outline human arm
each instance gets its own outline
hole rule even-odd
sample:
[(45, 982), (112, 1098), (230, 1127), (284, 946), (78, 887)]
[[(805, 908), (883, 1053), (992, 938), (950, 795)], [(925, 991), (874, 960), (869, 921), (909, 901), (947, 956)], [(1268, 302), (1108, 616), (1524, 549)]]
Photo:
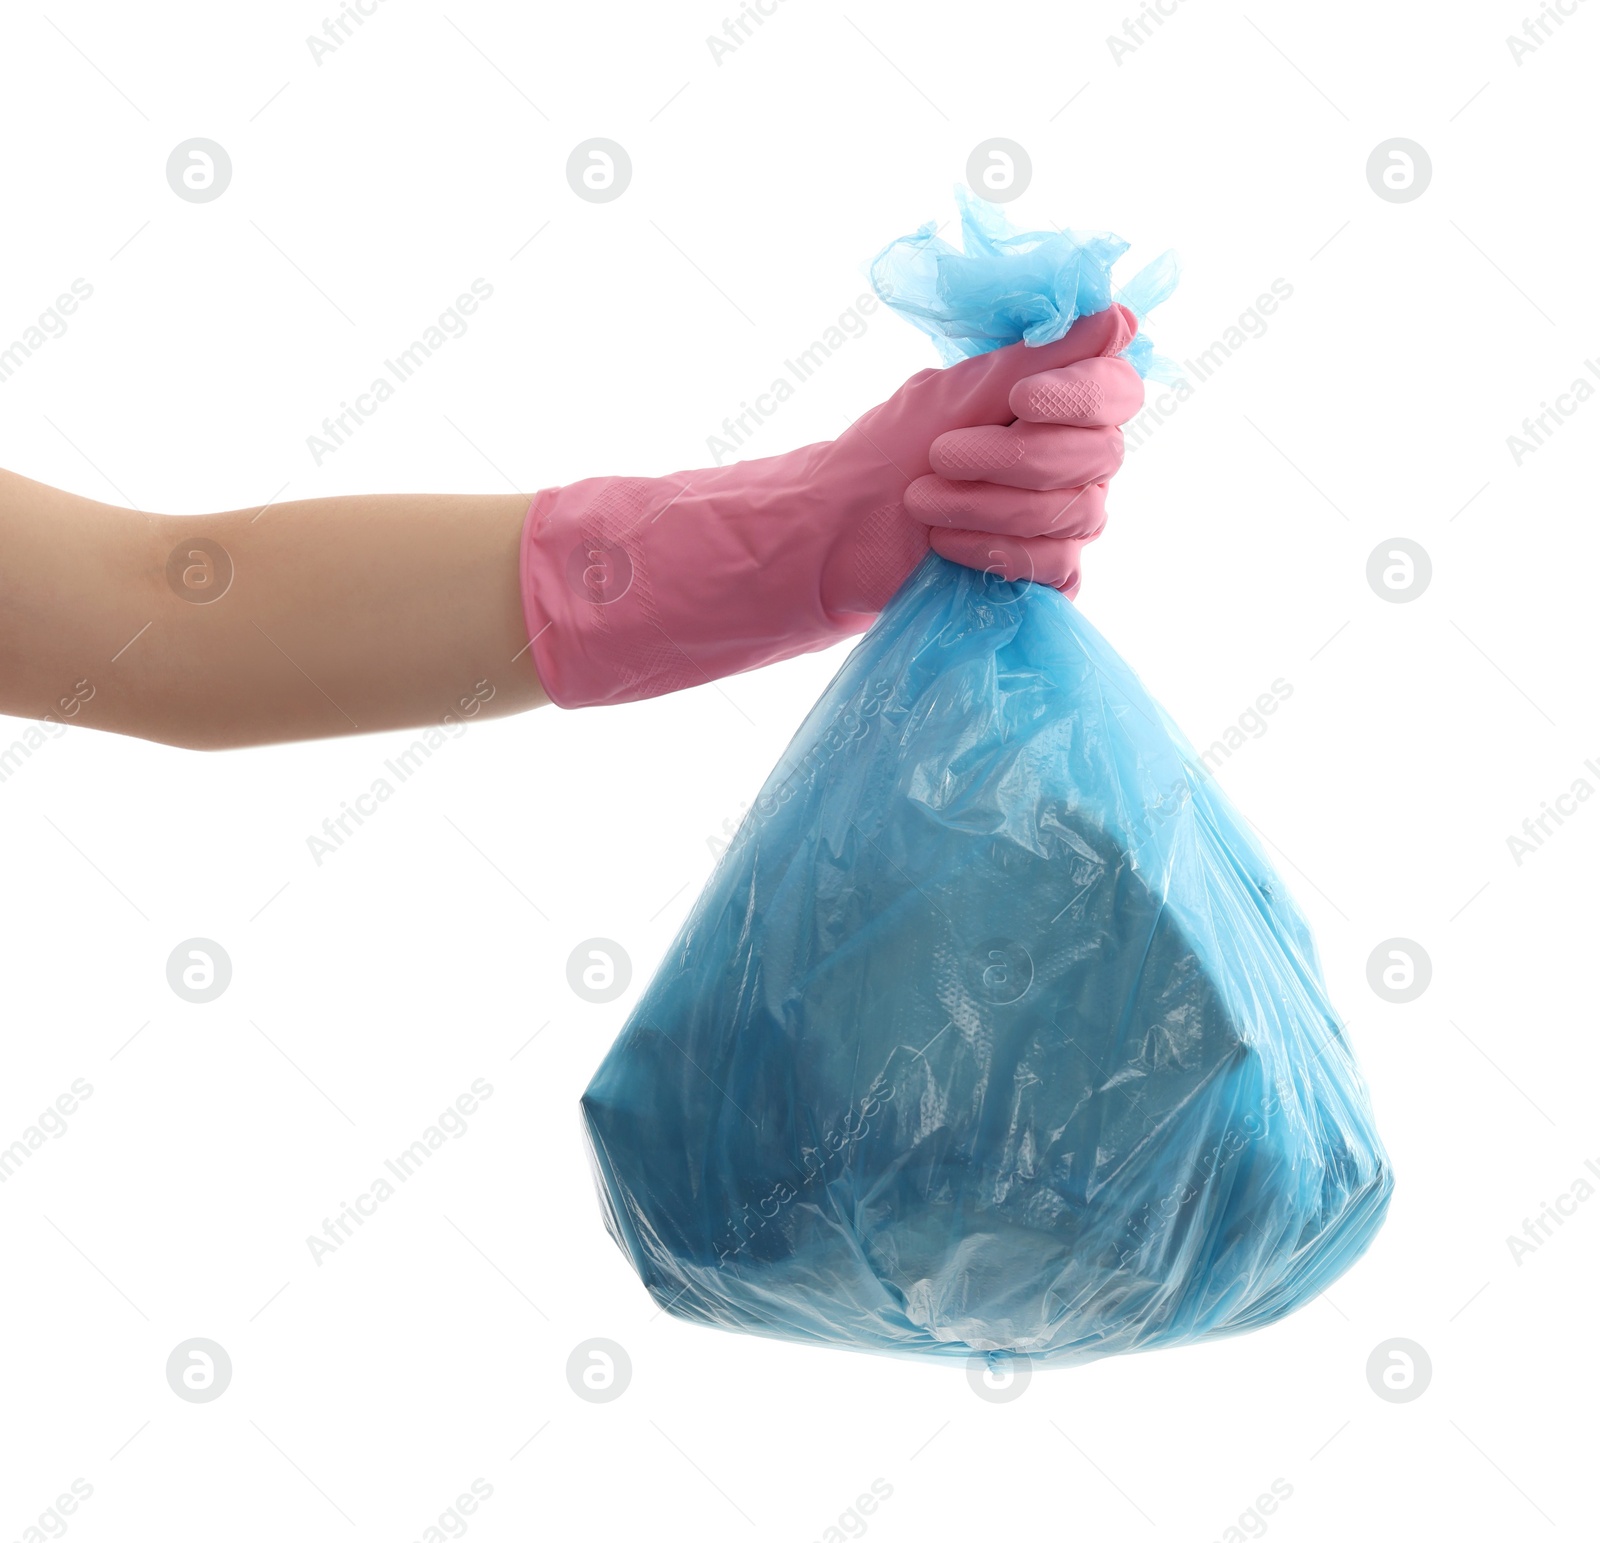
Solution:
[(0, 713), (58, 719), (195, 749), (214, 749), (437, 724), (448, 716), (491, 717), (530, 709), (547, 701), (530, 657), (517, 579), (518, 542), (529, 499), (526, 495), (401, 494), (315, 499), (208, 515), (168, 516), (115, 508), (0, 471)]
[(425, 494), (316, 499), (194, 517), (121, 510), (0, 472), (0, 713), (60, 719), (191, 748), (213, 749), (404, 728), (521, 711), (552, 699), (570, 706), (637, 700), (827, 646), (863, 630), (930, 546), (952, 560), (1076, 592), (1080, 549), (1100, 532), (1107, 481), (1122, 460), (1120, 423), (1138, 409), (1139, 378), (1121, 356), (1134, 319), (1114, 306), (1037, 350), (1018, 345), (915, 376), (835, 440), (758, 461), (658, 478), (595, 478), (527, 496)]

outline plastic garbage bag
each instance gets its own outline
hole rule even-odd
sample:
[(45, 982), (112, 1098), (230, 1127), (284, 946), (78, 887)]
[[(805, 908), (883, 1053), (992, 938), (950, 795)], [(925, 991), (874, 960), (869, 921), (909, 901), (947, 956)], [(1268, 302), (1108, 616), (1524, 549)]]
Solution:
[[(1382, 1222), (1393, 1182), (1359, 1071), (1324, 988), (1309, 927), (1179, 731), (1072, 603), (1045, 586), (998, 580), (929, 555), (845, 663), (762, 790), (582, 1100), (607, 1225), (655, 1299), (676, 1316), (732, 1329), (869, 1350), (954, 1356), (1007, 1352), (1054, 1364), (1251, 1329), (1285, 1315), (1323, 1289), (1361, 1254)], [(1008, 234), (989, 211), (968, 207), (965, 256), (922, 232), (888, 248), (873, 269), (881, 293), (960, 355), (1028, 336), (1043, 343), (1115, 297), (1142, 313), (1172, 282), (1160, 263), (1113, 297), (1108, 268), (1124, 248), (1114, 237)]]

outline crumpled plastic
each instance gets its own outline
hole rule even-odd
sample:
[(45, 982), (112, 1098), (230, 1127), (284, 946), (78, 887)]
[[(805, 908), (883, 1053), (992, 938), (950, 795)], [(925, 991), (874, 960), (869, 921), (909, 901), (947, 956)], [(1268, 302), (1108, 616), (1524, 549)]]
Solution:
[[(1323, 982), (1310, 929), (1278, 877), (1176, 727), (1074, 605), (1046, 586), (1002, 581), (929, 555), (851, 654), (769, 778), (581, 1101), (607, 1225), (657, 1303), (678, 1317), (729, 1329), (872, 1351), (942, 1356), (1019, 1355), (1054, 1365), (1255, 1329), (1301, 1306), (1352, 1265), (1380, 1227), (1394, 1182), (1359, 1069)], [(1042, 342), (1116, 298), (1109, 271), (1123, 243), (1059, 232), (1014, 238), (970, 205), (966, 255), (935, 246), (928, 229), (885, 250), (873, 267), (883, 295), (960, 355), (1033, 334)], [(1145, 311), (1173, 274), (1168, 264), (1136, 280)]]
[(1020, 341), (1036, 347), (1060, 339), (1078, 317), (1098, 313), (1115, 301), (1135, 312), (1142, 329), (1125, 354), (1142, 376), (1174, 383), (1181, 375), (1175, 363), (1156, 354), (1142, 324), (1152, 309), (1172, 294), (1180, 275), (1176, 254), (1169, 250), (1148, 264), (1124, 285), (1114, 285), (1112, 269), (1130, 245), (1115, 234), (1054, 228), (1048, 231), (1014, 232), (996, 207), (956, 187), (963, 244), (960, 250), (939, 239), (934, 221), (888, 244), (871, 263), (868, 274), (879, 297), (932, 339), (945, 364)]

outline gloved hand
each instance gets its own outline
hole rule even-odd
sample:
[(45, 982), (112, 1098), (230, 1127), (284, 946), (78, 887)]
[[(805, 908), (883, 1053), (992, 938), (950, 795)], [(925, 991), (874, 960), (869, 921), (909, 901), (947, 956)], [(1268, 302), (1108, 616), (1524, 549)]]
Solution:
[(1106, 483), (1123, 459), (1119, 425), (1140, 409), (1143, 382), (1121, 354), (1137, 330), (1131, 311), (1114, 306), (1077, 322), (1058, 342), (1034, 348), (1019, 344), (918, 374), (833, 442), (810, 445), (779, 456), (655, 479), (595, 478), (537, 493), (523, 527), (521, 573), (524, 610), (536, 668), (549, 698), (563, 708), (614, 703), (660, 695), (824, 647), (865, 630), (927, 550), (1007, 578), (1031, 578), (1075, 594), (1080, 550), (1103, 526)]

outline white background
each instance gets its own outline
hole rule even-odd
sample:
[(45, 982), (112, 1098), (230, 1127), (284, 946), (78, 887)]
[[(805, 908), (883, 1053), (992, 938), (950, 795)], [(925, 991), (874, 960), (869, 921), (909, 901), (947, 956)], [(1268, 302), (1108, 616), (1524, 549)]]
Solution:
[[(1591, 1535), (1598, 1197), (1518, 1264), (1505, 1240), (1598, 1160), (1592, 900), (1600, 806), (1589, 802), (1518, 866), (1505, 839), (1600, 757), (1593, 688), (1594, 404), (1516, 465), (1506, 441), (1600, 351), (1593, 283), (1593, 91), (1600, 8), (1584, 5), (1518, 62), (1505, 42), (1527, 13), (1515, 3), (1236, 7), (1189, 0), (1117, 62), (1125, 2), (991, 7), (789, 1), (718, 64), (721, 3), (560, 7), (390, 0), (319, 66), (306, 45), (327, 7), (297, 3), (7, 6), (0, 16), (0, 347), (80, 277), (94, 296), (0, 388), (0, 465), (105, 500), (182, 514), (349, 491), (489, 491), (706, 464), (706, 439), (864, 290), (860, 265), (891, 237), (949, 213), (972, 147), (998, 134), (1026, 145), (1035, 170), (1014, 219), (1113, 228), (1135, 243), (1126, 268), (1176, 245), (1186, 277), (1149, 328), (1164, 353), (1193, 358), (1280, 278), (1294, 296), (1128, 459), (1080, 603), (1200, 746), (1214, 740), (1281, 676), (1294, 694), (1221, 771), (1315, 925), (1399, 1178), (1386, 1230), (1328, 1297), (1255, 1336), (1037, 1375), (1015, 1403), (982, 1401), (956, 1364), (922, 1365), (723, 1335), (659, 1315), (602, 1228), (580, 1140), (576, 1099), (713, 865), (712, 839), (740, 814), (843, 654), (818, 655), (659, 702), (474, 725), (319, 867), (306, 838), (376, 777), (407, 735), (204, 756), (71, 728), (0, 784), (1, 1145), (82, 1077), (94, 1093), (0, 1191), (0, 1539), (13, 1540), (77, 1477), (94, 1491), (67, 1524), (79, 1538), (417, 1538), (478, 1477), (494, 1487), (470, 1534), (820, 1540), (831, 1525), (888, 1539), (990, 1535), (1152, 1538)], [(828, 436), (934, 358), (926, 340), (881, 311), (751, 441), (761, 455)], [(494, 298), (351, 442), (317, 466), (305, 439), (477, 277)], [(304, 1241), (479, 1076), (494, 1093), (430, 1167), (319, 1267)], [(572, 146), (600, 134), (628, 148), (634, 181), (614, 203), (580, 201), (563, 173)], [(166, 184), (168, 152), (194, 135), (225, 145), (234, 177), (216, 202), (185, 203)], [(630, 990), (600, 1007), (568, 988), (567, 956), (587, 938), (615, 939), (634, 964)], [(580, 1401), (564, 1373), (572, 1347), (599, 1335), (626, 1347), (633, 1381), (613, 1403)], [(1399, 935), (1426, 949), (1432, 984), (1409, 1005), (1383, 1002), (1366, 983), (1374, 946)], [(1415, 201), (1386, 202), (1367, 183), (1368, 153), (1395, 135), (1426, 147), (1433, 180)], [(196, 935), (228, 950), (233, 983), (204, 1007), (168, 989), (167, 955)], [(1394, 1336), (1425, 1347), (1433, 1377), (1422, 1398), (1390, 1404), (1367, 1386), (1368, 1354)], [(174, 1397), (165, 1358), (194, 1335), (227, 1348), (233, 1382), (210, 1404)], [(1396, 605), (1367, 584), (1368, 554), (1403, 535), (1431, 556), (1428, 590)], [(875, 1478), (893, 1493), (870, 1517), (848, 1513)], [(1275, 1479), (1293, 1493), (1271, 1516), (1248, 1514)]]

